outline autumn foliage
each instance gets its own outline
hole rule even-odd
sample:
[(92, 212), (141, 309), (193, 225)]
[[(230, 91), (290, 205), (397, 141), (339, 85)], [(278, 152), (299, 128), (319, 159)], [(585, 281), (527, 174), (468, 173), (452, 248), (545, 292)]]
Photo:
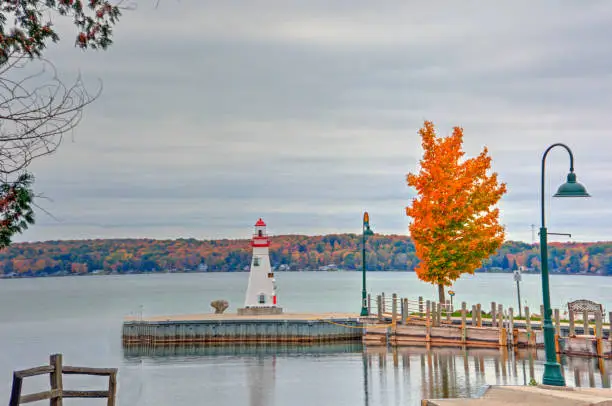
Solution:
[(408, 174), (407, 181), (408, 185), (415, 188), (418, 196), (413, 200), (412, 205), (406, 208), (406, 214), (411, 217), (410, 231), (420, 263), (416, 271), (421, 280), (438, 285), (440, 301), (444, 301), (444, 287), (449, 286), (464, 273), (472, 273), (481, 266), (483, 261), (495, 252), (503, 243), (505, 234), (503, 226), (499, 224), (499, 209), (495, 207), (506, 190), (506, 185), (498, 182), (497, 173), (487, 174), (492, 164), (486, 146), (477, 157), (465, 159), (462, 148), (463, 138), (463, 129), (454, 127), (452, 135), (445, 137), (438, 137), (432, 122), (426, 121), (420, 131), (424, 155), (420, 162), (420, 170), (418, 174)]
[[(17, 277), (85, 274), (95, 272), (124, 274), (158, 272), (233, 272), (247, 270), (251, 259), (250, 240), (202, 240), (188, 239), (166, 240), (138, 239), (105, 239), (101, 240), (74, 240), (16, 243), (0, 251), (0, 277), (13, 275)], [(349, 234), (334, 234), (322, 236), (283, 235), (271, 237), (270, 257), (272, 266), (294, 271), (315, 271), (333, 263), (340, 269), (361, 272), (361, 235)], [(612, 275), (612, 242), (582, 243), (564, 243), (550, 242), (549, 247), (550, 271), (554, 274), (571, 274)], [(419, 263), (411, 238), (405, 235), (383, 235), (378, 233), (366, 239), (368, 272), (401, 271), (413, 272)], [(525, 272), (540, 272), (540, 246), (516, 241), (506, 241), (497, 252), (488, 258), (476, 272), (509, 272), (520, 268)]]
[(111, 43), (112, 26), (118, 21), (121, 13), (118, 6), (102, 0), (0, 0), (0, 60), (15, 54), (24, 54), (39, 57), (49, 41), (57, 42), (59, 38), (49, 17), (52, 13), (71, 18), (78, 31), (76, 38), (75, 45), (81, 48), (99, 48), (106, 49)]

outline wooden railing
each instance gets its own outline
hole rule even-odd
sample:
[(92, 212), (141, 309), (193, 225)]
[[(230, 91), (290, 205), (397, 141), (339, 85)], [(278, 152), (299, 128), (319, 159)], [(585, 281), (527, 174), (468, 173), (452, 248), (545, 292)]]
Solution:
[[(115, 406), (116, 388), (116, 379), (117, 369), (113, 368), (96, 368), (65, 366), (62, 365), (62, 354), (55, 354), (50, 356), (50, 365), (46, 365), (19, 371), (14, 371), (13, 378), (13, 384), (9, 406), (18, 406), (22, 404), (48, 399), (50, 400), (50, 406), (62, 406), (62, 400), (65, 398), (108, 398), (107, 406)], [(63, 381), (62, 376), (69, 374), (89, 375), (102, 376), (109, 376), (108, 390), (84, 391), (72, 391), (63, 389)], [(48, 391), (25, 395), (21, 394), (23, 378), (34, 376), (50, 374), (50, 379), (51, 389)]]

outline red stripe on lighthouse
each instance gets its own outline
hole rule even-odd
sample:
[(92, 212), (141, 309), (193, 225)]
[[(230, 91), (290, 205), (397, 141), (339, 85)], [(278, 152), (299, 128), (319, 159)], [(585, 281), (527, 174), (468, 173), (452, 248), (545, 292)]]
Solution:
[(276, 305), (277, 303), (277, 299), (275, 294), (273, 297), (273, 304)]

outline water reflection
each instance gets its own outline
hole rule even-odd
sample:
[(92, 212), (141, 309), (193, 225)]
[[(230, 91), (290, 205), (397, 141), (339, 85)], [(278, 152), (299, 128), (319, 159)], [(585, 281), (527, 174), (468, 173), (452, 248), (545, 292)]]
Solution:
[[(364, 349), (364, 357), (377, 360), (374, 364), (370, 362), (364, 362), (364, 368), (370, 369), (363, 374), (367, 377), (365, 403), (370, 405), (372, 397), (380, 397), (381, 402), (376, 404), (386, 404), (385, 399), (392, 391), (395, 399), (401, 398), (397, 391), (402, 387), (395, 378), (393, 385), (389, 385), (387, 378), (392, 375), (395, 377), (399, 368), (404, 373), (403, 388), (419, 389), (420, 398), (460, 398), (480, 396), (486, 385), (527, 385), (532, 379), (541, 383), (545, 355), (543, 350), (513, 349), (475, 349), (408, 347), (401, 348), (369, 347)], [(608, 360), (578, 357), (560, 357), (559, 361), (564, 367), (564, 373), (568, 386), (597, 387), (610, 388), (610, 371), (612, 360)], [(393, 360), (392, 367), (387, 365), (387, 360)], [(418, 380), (410, 376), (418, 372)]]
[[(195, 368), (212, 365), (218, 370), (228, 368), (232, 375), (225, 376), (216, 372), (208, 377), (211, 387), (219, 388), (230, 376), (236, 381), (235, 391), (227, 395), (234, 405), (238, 397), (251, 406), (312, 404), (306, 395), (296, 397), (296, 391), (320, 392), (326, 401), (332, 401), (331, 396), (336, 396), (336, 400), (369, 406), (390, 405), (418, 405), (423, 398), (462, 398), (479, 396), (486, 385), (528, 385), (531, 379), (541, 383), (545, 355), (543, 350), (517, 349), (470, 349), (438, 347), (404, 347), (400, 348), (372, 347), (365, 348), (358, 342), (328, 345), (246, 345), (143, 347), (124, 347), (125, 366), (143, 364), (160, 368), (170, 364), (177, 365), (193, 364)], [(610, 388), (610, 373), (612, 361), (578, 357), (560, 357), (567, 384), (573, 386)], [(174, 375), (177, 369), (167, 368), (168, 374)], [(212, 389), (202, 388), (202, 395)]]

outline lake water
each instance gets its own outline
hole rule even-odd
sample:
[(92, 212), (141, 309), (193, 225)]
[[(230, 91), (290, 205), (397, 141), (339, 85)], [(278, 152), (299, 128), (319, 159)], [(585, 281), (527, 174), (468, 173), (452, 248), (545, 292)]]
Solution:
[[(118, 405), (293, 405), (418, 405), (421, 398), (476, 396), (485, 384), (524, 384), (534, 377), (539, 383), (543, 369), (543, 352), (526, 351), (439, 349), (428, 351), (423, 348), (365, 349), (359, 344), (320, 346), (252, 346), (122, 349), (120, 337), (122, 317), (135, 314), (154, 315), (210, 312), (209, 303), (215, 299), (229, 299), (231, 312), (242, 305), (248, 273), (199, 273), (0, 280), (0, 403), (8, 403), (13, 370), (46, 364), (51, 353), (62, 353), (66, 365), (119, 368)], [(346, 272), (314, 273), (277, 273), (279, 305), (292, 312), (356, 312), (360, 309), (361, 287), (360, 273)], [(516, 307), (516, 287), (510, 274), (479, 274), (463, 278), (454, 285), (455, 301), (487, 304), (492, 301)], [(562, 307), (570, 300), (587, 298), (604, 304), (606, 310), (612, 309), (612, 278), (589, 276), (555, 276), (551, 277), (552, 306)], [(368, 273), (368, 292), (395, 292), (404, 297), (435, 299), (436, 289), (417, 280), (414, 273)], [(562, 360), (568, 385), (610, 387), (611, 362), (576, 357)], [(537, 310), (541, 301), (539, 275), (523, 275), (521, 293), (522, 301)], [(63, 382), (72, 389), (104, 389), (104, 378), (68, 376)], [(48, 376), (25, 379), (24, 394), (48, 389)], [(103, 405), (104, 400), (90, 400), (86, 404)]]

